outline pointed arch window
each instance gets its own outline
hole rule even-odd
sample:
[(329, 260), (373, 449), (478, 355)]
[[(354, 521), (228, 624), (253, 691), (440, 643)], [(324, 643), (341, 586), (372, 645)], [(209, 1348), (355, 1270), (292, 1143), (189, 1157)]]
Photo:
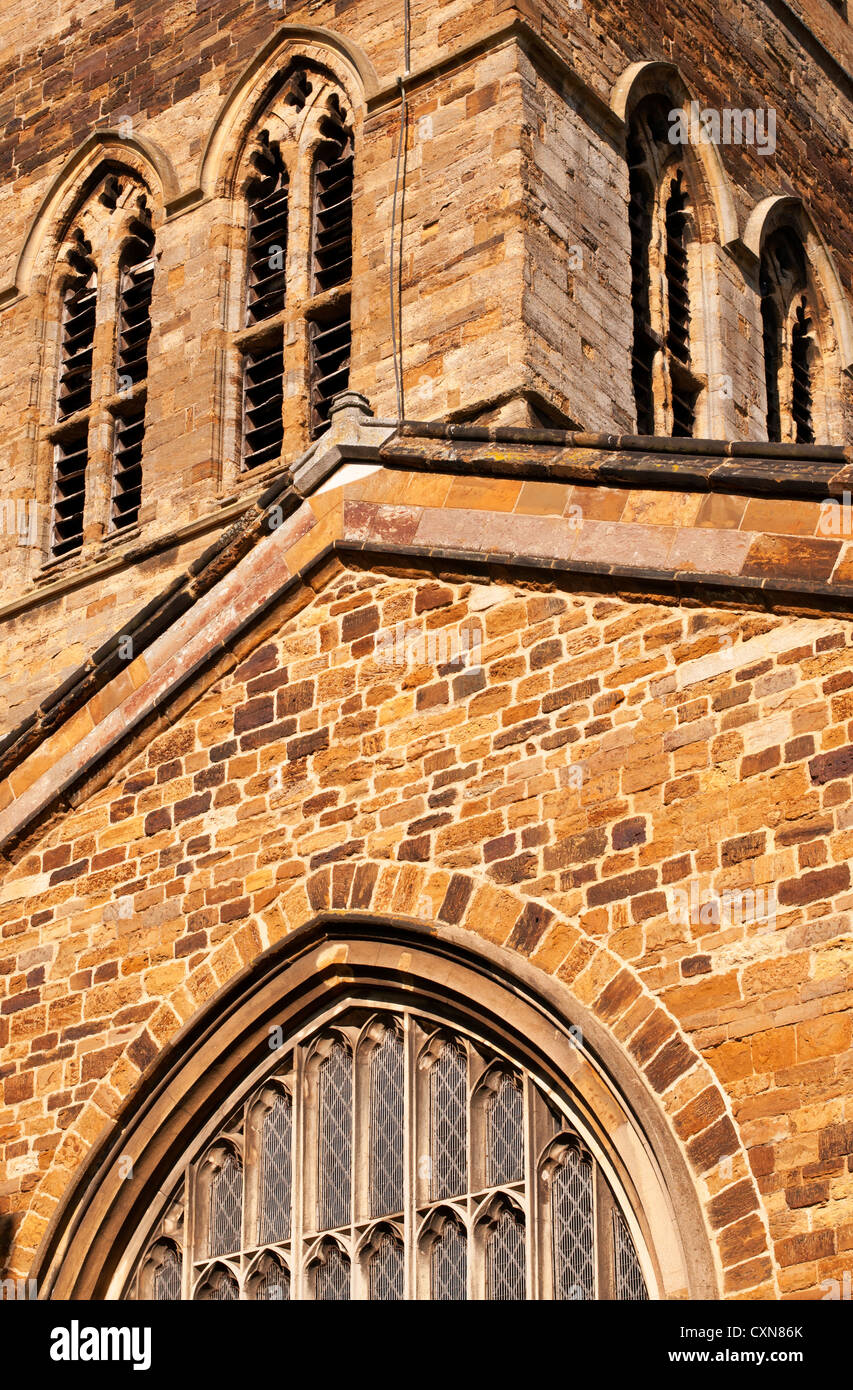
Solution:
[(488, 1106), (487, 1182), (489, 1186), (518, 1181), (523, 1177), (524, 1151), (523, 1116), (524, 1107), (521, 1086), (517, 1078), (507, 1073), (498, 1073), (494, 1092)]
[(326, 1230), (348, 1225), (350, 1221), (351, 1193), (352, 1123), (352, 1059), (344, 1045), (336, 1041), (319, 1067), (319, 1152), (320, 1228)]
[(352, 213), (354, 162), (352, 119), (328, 73), (309, 64), (293, 66), (283, 77), (250, 153), (251, 171), (245, 184), (247, 212), (244, 315), (236, 336), (242, 386), (240, 453), (242, 471), (260, 471), (279, 462), (286, 439), (292, 438), (296, 450), (327, 427), (332, 398), (348, 387), (351, 350)]
[(395, 1031), (386, 1029), (382, 1040), (370, 1056), (370, 1185), (372, 1214), (401, 1213), (404, 1203), (404, 1106), (405, 1066), (403, 1042)]
[[(64, 255), (67, 275), (61, 295), (55, 418), (46, 433), (53, 455), (49, 561), (67, 560), (102, 538), (125, 534), (139, 522), (143, 488), (143, 445), (145, 430), (152, 297), (155, 277), (155, 235), (147, 196), (132, 178), (113, 172), (104, 177), (83, 208)], [(108, 487), (109, 503), (100, 501)], [(95, 474), (106, 486), (95, 486)]]
[(253, 1274), (248, 1278), (248, 1297), (255, 1301), (288, 1301), (290, 1297), (290, 1274), (282, 1260), (267, 1252), (261, 1258)]
[(142, 464), (146, 417), (149, 338), (151, 334), (151, 309), (155, 264), (153, 254), (154, 239), (149, 211), (143, 206), (131, 225), (132, 239), (121, 258), (116, 350), (117, 390), (120, 400), (111, 408), (114, 418), (111, 526), (115, 530), (123, 530), (138, 522), (142, 496)]
[(210, 1184), (209, 1209), (209, 1255), (226, 1255), (241, 1248), (242, 1189), (242, 1174), (240, 1161), (229, 1150), (219, 1156)]
[(464, 1051), (453, 1040), (441, 1041), (437, 1060), (430, 1069), (430, 1175), (431, 1195), (435, 1198), (452, 1197), (467, 1189), (467, 1063)]
[(349, 1259), (335, 1242), (325, 1242), (314, 1268), (314, 1298), (319, 1301), (344, 1301), (351, 1299), (351, 1268)]
[(322, 127), (323, 140), (315, 156), (313, 176), (311, 269), (314, 295), (322, 300), (309, 323), (311, 435), (319, 434), (327, 423), (332, 398), (348, 386), (351, 351), (350, 285), (352, 276), (353, 162), (352, 134), (339, 101), (333, 94)]
[(816, 438), (816, 405), (822, 364), (815, 308), (815, 296), (804, 249), (799, 238), (791, 228), (777, 228), (767, 239), (762, 249), (759, 271), (759, 282), (766, 395), (766, 428), (768, 441), (775, 442), (815, 443)]
[(525, 1251), (526, 1247), (523, 1216), (508, 1206), (503, 1206), (489, 1231), (486, 1242), (487, 1262), (487, 1297), (494, 1301), (524, 1300), (526, 1293)]
[(63, 558), (79, 550), (83, 543), (88, 457), (89, 415), (92, 402), (93, 360), (97, 310), (98, 276), (91, 245), (78, 228), (67, 258), (73, 273), (63, 295), (57, 411), (57, 419), (64, 426), (54, 433), (54, 462), (51, 551), (53, 558)]
[(668, 106), (660, 97), (649, 97), (640, 102), (630, 121), (627, 144), (632, 317), (633, 321), (632, 380), (638, 434), (688, 436), (694, 435), (698, 402), (704, 384), (695, 367), (693, 345), (696, 332), (692, 312), (690, 284), (691, 247), (697, 237), (687, 164), (678, 158), (669, 139)]
[(467, 1271), (468, 1259), (466, 1234), (461, 1221), (454, 1217), (446, 1219), (430, 1249), (430, 1296), (437, 1301), (463, 1301), (467, 1299)]
[(570, 1111), (529, 1071), (490, 1040), (461, 1030), (435, 1014), (406, 1009), (379, 1012), (351, 1002), (277, 1052), (199, 1139), (163, 1217), (153, 1225), (127, 1289), (128, 1297), (187, 1297), (208, 1300), (466, 1300), (641, 1298), (649, 1296), (630, 1209), (573, 1124)]
[(381, 1234), (378, 1245), (369, 1260), (369, 1295), (371, 1300), (382, 1301), (396, 1301), (404, 1299), (405, 1269), (404, 1245), (393, 1235), (387, 1231)]
[(261, 1148), (261, 1195), (258, 1240), (263, 1244), (287, 1240), (290, 1236), (291, 1221), (292, 1169), (291, 1149), (292, 1143), (292, 1102), (288, 1093), (279, 1092), (271, 1108), (263, 1117)]
[(579, 1145), (563, 1145), (550, 1176), (550, 1193), (554, 1295), (558, 1299), (593, 1299), (595, 1295), (595, 1204), (593, 1164)]

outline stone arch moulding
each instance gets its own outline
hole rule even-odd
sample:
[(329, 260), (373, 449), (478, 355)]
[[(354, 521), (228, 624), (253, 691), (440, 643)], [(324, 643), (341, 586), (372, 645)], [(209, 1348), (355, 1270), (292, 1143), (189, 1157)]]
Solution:
[[(640, 61), (630, 65), (617, 80), (611, 92), (610, 105), (626, 126), (634, 109), (643, 98), (654, 95), (666, 97), (679, 109), (687, 108), (692, 96), (683, 77), (675, 64), (659, 61)], [(738, 214), (731, 187), (717, 144), (701, 142), (690, 147), (701, 169), (714, 205), (720, 244), (725, 248), (733, 248), (739, 240)]]
[(36, 284), (44, 263), (59, 247), (75, 212), (79, 193), (93, 178), (102, 166), (105, 173), (114, 166), (123, 167), (140, 178), (164, 206), (178, 195), (179, 187), (177, 176), (166, 153), (149, 140), (112, 129), (93, 131), (77, 149), (55, 177), (29, 227), (18, 259), (13, 282), (0, 291), (0, 309), (29, 294)]
[[(568, 924), (551, 924), (565, 939), (566, 958), (556, 979), (525, 958), (554, 914), (508, 889), (486, 888), (467, 876), (405, 864), (341, 864), (288, 891), (230, 937), (158, 1010), (128, 1045), (64, 1139), (37, 1188), (20, 1232), (19, 1259), (36, 1252), (31, 1271), (44, 1298), (114, 1298), (133, 1255), (121, 1233), (138, 1230), (151, 1207), (166, 1197), (193, 1132), (225, 1102), (241, 1073), (247, 1076), (268, 1051), (270, 1026), (292, 1027), (368, 979), (410, 1005), (414, 990), (441, 990), (444, 999), (470, 1011), (472, 1001), (506, 1036), (508, 999), (525, 1015), (510, 1025), (517, 1054), (569, 1085), (579, 1112), (616, 1146), (623, 1184), (643, 1214), (642, 1236), (655, 1255), (654, 1280), (663, 1297), (717, 1298), (722, 1290), (762, 1287), (763, 1296), (776, 1297), (770, 1282), (769, 1237), (749, 1164), (716, 1079), (699, 1054), (630, 969)], [(751, 1222), (751, 1257), (743, 1272), (726, 1268), (743, 1262), (719, 1229), (722, 1203), (731, 1222), (731, 1205)], [(624, 1041), (619, 1025), (639, 1001), (649, 1007), (640, 1032), (649, 1027), (656, 1038), (651, 1060)], [(482, 891), (490, 894), (485, 927), (473, 919), (483, 918)], [(126, 1162), (133, 1163), (134, 1181), (124, 1181)]]
[(840, 366), (848, 375), (853, 375), (853, 314), (832, 255), (811, 216), (799, 198), (791, 195), (771, 195), (757, 204), (750, 214), (743, 235), (743, 244), (757, 261), (760, 257), (766, 238), (781, 227), (790, 227), (799, 237), (820, 289), (826, 299), (836, 333)]
[(245, 138), (270, 96), (275, 78), (290, 57), (300, 57), (324, 65), (340, 81), (356, 110), (379, 89), (376, 74), (366, 54), (352, 41), (324, 28), (289, 23), (261, 48), (234, 84), (213, 125), (200, 162), (197, 188), (179, 198), (181, 206), (221, 193), (228, 195)]

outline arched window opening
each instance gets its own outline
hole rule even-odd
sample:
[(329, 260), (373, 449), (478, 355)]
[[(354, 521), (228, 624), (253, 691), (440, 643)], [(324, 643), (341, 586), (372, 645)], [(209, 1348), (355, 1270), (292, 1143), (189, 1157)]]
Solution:
[(649, 254), (652, 234), (653, 189), (643, 171), (644, 155), (638, 140), (631, 138), (628, 145), (629, 183), (629, 222), (631, 246), (631, 296), (633, 320), (632, 379), (638, 434), (653, 435), (655, 431), (653, 385), (653, 367), (658, 344), (651, 327)]
[(292, 1144), (292, 1104), (289, 1094), (279, 1093), (272, 1107), (264, 1116), (262, 1123), (261, 1162), (261, 1194), (258, 1239), (261, 1245), (288, 1240), (291, 1232)]
[(596, 1298), (594, 1185), (593, 1166), (587, 1155), (578, 1147), (570, 1144), (566, 1146), (551, 1175), (551, 1216), (553, 1236), (552, 1251), (555, 1299), (592, 1299)]
[(196, 1296), (196, 1301), (239, 1301), (239, 1284), (233, 1272), (223, 1267), (214, 1266), (206, 1275), (199, 1287)]
[(330, 404), (335, 395), (347, 389), (351, 354), (350, 285), (352, 274), (353, 139), (340, 102), (333, 93), (321, 127), (323, 138), (315, 156), (313, 179), (311, 266), (314, 296), (322, 296), (322, 307), (309, 324), (310, 363), (311, 427), (313, 437), (319, 434), (328, 422)]
[(352, 1059), (343, 1045), (337, 1041), (319, 1068), (320, 1149), (319, 1159), (320, 1229), (327, 1230), (349, 1225), (351, 1217), (352, 1101)]
[(151, 1248), (141, 1278), (143, 1296), (148, 1297), (154, 1301), (176, 1301), (181, 1299), (182, 1289), (183, 1264), (180, 1251), (171, 1240), (156, 1240)]
[(240, 436), (237, 449), (242, 470), (256, 472), (279, 463), (284, 447), (300, 450), (328, 426), (332, 398), (348, 388), (352, 339), (351, 320), (354, 160), (353, 119), (330, 71), (307, 60), (285, 72), (265, 111), (263, 127), (255, 138), (244, 183), (247, 210), (244, 315), (234, 327), (242, 391)]
[(290, 1297), (290, 1277), (289, 1272), (280, 1260), (267, 1252), (260, 1261), (256, 1270), (250, 1277), (248, 1285), (250, 1299), (257, 1301), (288, 1301)]
[(486, 1246), (487, 1256), (487, 1296), (490, 1300), (501, 1301), (523, 1300), (526, 1296), (525, 1251), (524, 1219), (510, 1207), (504, 1207), (488, 1233)]
[(388, 1030), (370, 1058), (370, 1132), (371, 1136), (370, 1177), (371, 1215), (394, 1214), (402, 1211), (404, 1200), (404, 1100), (405, 1068), (403, 1043), (395, 1032)]
[(96, 322), (98, 276), (90, 244), (77, 228), (68, 258), (73, 275), (63, 295), (57, 414), (57, 422), (74, 422), (54, 434), (54, 464), (51, 553), (57, 559), (73, 553), (82, 546), (86, 495), (86, 473), (88, 458), (89, 412), (92, 402), (93, 356)]
[(437, 1301), (463, 1301), (467, 1299), (467, 1238), (461, 1225), (456, 1219), (447, 1219), (431, 1249), (431, 1298)]
[(665, 267), (668, 306), (666, 344), (670, 359), (670, 371), (672, 382), (672, 435), (690, 437), (693, 433), (697, 391), (692, 383), (690, 368), (690, 305), (688, 285), (687, 226), (688, 195), (685, 187), (683, 171), (679, 169), (670, 181), (665, 211), (666, 244)]
[(346, 1301), (351, 1299), (351, 1270), (350, 1261), (334, 1242), (326, 1242), (321, 1248), (321, 1252), (314, 1269), (314, 1296), (317, 1301)]
[(261, 130), (258, 145), (251, 158), (259, 176), (248, 194), (249, 216), (247, 295), (246, 325), (251, 326), (281, 313), (285, 306), (289, 178), (278, 144), (270, 142), (269, 132)]
[(140, 202), (138, 215), (131, 224), (132, 241), (123, 256), (120, 270), (116, 354), (118, 402), (114, 406), (112, 509), (111, 522), (113, 530), (123, 530), (135, 524), (139, 517), (142, 493), (142, 460), (147, 398), (148, 352), (151, 329), (151, 304), (154, 280), (154, 238), (150, 212), (143, 197)]
[(381, 1233), (379, 1242), (369, 1261), (369, 1296), (372, 1301), (396, 1301), (404, 1299), (404, 1246), (388, 1231)]
[(467, 1070), (465, 1054), (452, 1042), (446, 1042), (442, 1046), (437, 1060), (430, 1069), (430, 1116), (431, 1194), (433, 1198), (453, 1197), (462, 1193), (467, 1189)]
[(223, 1155), (218, 1156), (210, 1185), (209, 1206), (209, 1255), (224, 1255), (233, 1253), (241, 1248), (242, 1204), (242, 1170), (238, 1159), (230, 1152), (226, 1151)]
[(766, 274), (761, 277), (761, 306), (764, 373), (767, 403), (766, 420), (768, 442), (779, 442), (781, 438), (781, 417), (779, 387), (779, 377), (781, 366), (781, 326), (777, 307)]
[(792, 326), (791, 361), (792, 373), (792, 394), (791, 409), (794, 423), (796, 443), (814, 443), (814, 434), (812, 412), (812, 382), (811, 378), (812, 320), (808, 312), (806, 300), (802, 298), (797, 305)]
[(506, 1073), (498, 1073), (497, 1088), (488, 1104), (487, 1141), (487, 1184), (493, 1186), (520, 1181), (523, 1177), (524, 1161), (523, 1098), (520, 1084), (516, 1078)]
[[(257, 330), (243, 341), (243, 467), (253, 470), (279, 458), (283, 440), (284, 364), (281, 316), (285, 311), (289, 178), (278, 144), (271, 141), (268, 131), (262, 129), (252, 159), (257, 175), (248, 191), (249, 216), (247, 266), (246, 328)], [(276, 326), (272, 333), (262, 327), (270, 322)]]
[(692, 320), (690, 286), (691, 244), (698, 239), (695, 229), (687, 166), (676, 158), (670, 136), (668, 105), (656, 95), (641, 101), (630, 121), (627, 144), (632, 317), (633, 321), (632, 378), (638, 433), (692, 437), (703, 382), (694, 369), (692, 343), (695, 330)]
[[(350, 1001), (313, 1032), (303, 1029), (297, 1041), (278, 1050), (187, 1159), (165, 1215), (153, 1223), (125, 1293), (129, 1297), (151, 1297), (153, 1269), (166, 1297), (180, 1297), (182, 1260), (190, 1264), (195, 1298), (266, 1300), (553, 1299), (641, 1298), (648, 1297), (625, 1201), (572, 1125), (571, 1116), (518, 1060), (442, 1018), (403, 1008), (378, 1014)], [(186, 1232), (182, 1215), (186, 1208), (195, 1214)]]
[(815, 293), (802, 243), (791, 228), (778, 228), (768, 238), (762, 250), (759, 272), (759, 282), (766, 395), (766, 431), (769, 442), (815, 443), (817, 435), (815, 420), (818, 388), (822, 367), (822, 355), (818, 336)]
[(612, 1217), (612, 1235), (614, 1251), (616, 1298), (620, 1300), (648, 1301), (648, 1293), (633, 1243), (624, 1218), (620, 1212), (614, 1211)]
[(93, 181), (64, 255), (67, 277), (62, 294), (58, 343), (50, 348), (56, 352), (57, 383), (55, 417), (44, 433), (53, 455), (49, 561), (69, 560), (89, 552), (95, 543), (107, 537), (127, 535), (139, 522), (143, 491), (143, 452), (146, 424), (152, 298), (156, 266), (154, 221), (148, 194), (136, 176), (119, 169)]

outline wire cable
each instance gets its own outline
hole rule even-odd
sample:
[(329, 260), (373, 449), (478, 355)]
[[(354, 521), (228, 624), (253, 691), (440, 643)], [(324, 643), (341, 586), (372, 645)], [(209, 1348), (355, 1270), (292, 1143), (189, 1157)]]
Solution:
[[(396, 78), (400, 93), (400, 116), (395, 176), (392, 204), (391, 238), (389, 261), (389, 297), (398, 425), (402, 423), (405, 417), (402, 344), (402, 277), (404, 213), (406, 162), (404, 153), (407, 133), (407, 103), (405, 81), (410, 72), (410, 9), (409, 0), (403, 0), (404, 46), (404, 76)], [(397, 211), (398, 197), (400, 204), (399, 250), (396, 258), (397, 264), (396, 309), (395, 304), (395, 245), (397, 234)]]

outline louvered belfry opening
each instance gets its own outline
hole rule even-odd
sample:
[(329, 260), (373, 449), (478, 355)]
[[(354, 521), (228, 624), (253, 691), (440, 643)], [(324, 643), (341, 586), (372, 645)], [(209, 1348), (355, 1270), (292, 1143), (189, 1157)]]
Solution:
[(90, 245), (79, 230), (75, 233), (68, 259), (72, 274), (63, 296), (59, 374), (57, 398), (57, 423), (69, 422), (66, 428), (54, 433), (54, 467), (52, 512), (51, 557), (58, 559), (71, 555), (82, 547), (86, 491), (89, 423), (88, 412), (92, 403), (92, 375), (98, 279)]
[(286, 302), (289, 179), (279, 148), (263, 130), (251, 159), (258, 176), (249, 188), (246, 312), (245, 321), (247, 329), (269, 324), (271, 331), (254, 336), (245, 346), (243, 356), (243, 467), (253, 471), (280, 458), (283, 440), (284, 366), (282, 317)]
[(441, 1017), (402, 1007), (380, 1011), (351, 1001), (332, 1011), (314, 1033), (302, 1025), (295, 1041), (278, 1049), (273, 1060), (224, 1114), (217, 1133), (199, 1135), (167, 1204), (149, 1231), (126, 1297), (181, 1297), (197, 1299), (302, 1300), (580, 1300), (648, 1297), (645, 1277), (624, 1209), (553, 1087), (490, 1042)]
[(692, 436), (702, 382), (695, 374), (691, 357), (691, 313), (689, 283), (689, 249), (693, 222), (687, 169), (674, 160), (669, 104), (658, 96), (645, 97), (631, 117), (626, 148), (629, 190), (628, 214), (633, 332), (631, 373), (638, 433), (653, 435), (668, 431), (674, 436)]
[(116, 348), (116, 386), (118, 400), (114, 407), (113, 462), (111, 524), (113, 530), (123, 530), (138, 522), (142, 496), (143, 470), (143, 444), (145, 433), (149, 343), (151, 332), (151, 305), (155, 271), (154, 238), (150, 213), (143, 197), (131, 226), (132, 238), (121, 259)]
[(781, 326), (778, 311), (770, 284), (765, 273), (761, 279), (761, 305), (763, 356), (767, 404), (766, 421), (768, 442), (777, 442), (781, 441), (781, 418), (779, 384), (779, 377), (781, 366)]
[(629, 223), (631, 247), (631, 296), (633, 320), (632, 383), (637, 420), (637, 433), (654, 435), (653, 364), (658, 345), (651, 328), (650, 303), (650, 277), (649, 256), (652, 233), (653, 189), (642, 167), (645, 157), (640, 142), (633, 136), (628, 143), (629, 187)]
[(262, 130), (252, 161), (259, 177), (249, 193), (247, 304), (247, 327), (262, 322), (282, 312), (285, 307), (289, 180), (278, 146), (271, 144), (268, 132)]
[(311, 433), (314, 438), (327, 426), (332, 398), (348, 387), (352, 340), (350, 315), (353, 242), (352, 237), (354, 151), (352, 134), (339, 100), (333, 95), (329, 100), (322, 126), (323, 141), (316, 152), (313, 172), (311, 256), (312, 294), (322, 299), (322, 306), (315, 311), (309, 323)]
[(665, 257), (664, 262), (667, 296), (667, 324), (666, 343), (669, 355), (672, 384), (672, 436), (689, 436), (693, 435), (697, 392), (687, 377), (690, 371), (690, 306), (688, 280), (687, 230), (688, 224), (688, 195), (682, 170), (678, 170), (670, 181), (665, 210)]
[(819, 358), (812, 312), (807, 261), (802, 243), (792, 228), (780, 227), (771, 233), (762, 251), (759, 271), (765, 376), (767, 391), (767, 434), (770, 441), (786, 440), (809, 444), (815, 442), (814, 401), (815, 366)]
[(797, 443), (814, 443), (812, 384), (810, 355), (812, 322), (805, 297), (797, 305), (791, 331), (791, 373), (792, 393), (791, 410)]

